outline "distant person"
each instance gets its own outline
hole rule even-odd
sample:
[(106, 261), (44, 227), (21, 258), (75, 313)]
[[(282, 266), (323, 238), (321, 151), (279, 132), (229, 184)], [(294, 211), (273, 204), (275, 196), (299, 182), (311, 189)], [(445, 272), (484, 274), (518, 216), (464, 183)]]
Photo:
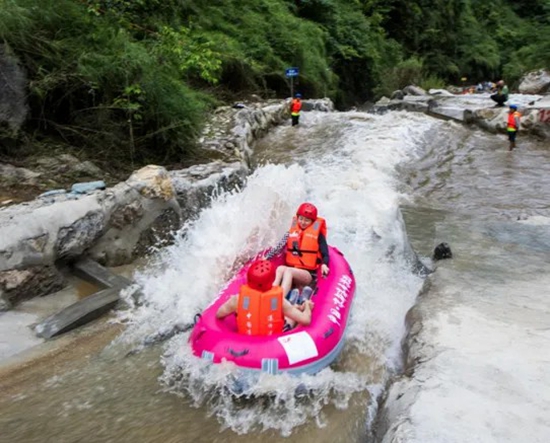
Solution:
[(509, 151), (512, 151), (516, 146), (516, 137), (519, 130), (520, 124), (520, 118), (521, 114), (517, 110), (517, 105), (512, 104), (509, 106), (509, 110), (507, 124), (507, 130), (509, 142)]
[(275, 266), (267, 260), (258, 260), (251, 264), (247, 273), (247, 283), (242, 285), (238, 295), (233, 295), (222, 305), (218, 309), (216, 316), (219, 320), (233, 313), (237, 313), (237, 329), (240, 334), (249, 335), (271, 335), (281, 333), (292, 328), (296, 323), (305, 326), (310, 325), (314, 303), (307, 299), (301, 306), (294, 306), (283, 297), (283, 289), (279, 286), (272, 286), (275, 278)]
[(504, 107), (505, 105), (504, 104), (508, 99), (509, 90), (508, 87), (503, 80), (501, 80), (496, 83), (496, 93), (489, 97), (498, 104), (494, 105), (497, 107)]
[(300, 113), (302, 108), (302, 102), (301, 100), (302, 96), (300, 93), (296, 93), (291, 103), (290, 108), (292, 122), (292, 126), (295, 126), (299, 124)]

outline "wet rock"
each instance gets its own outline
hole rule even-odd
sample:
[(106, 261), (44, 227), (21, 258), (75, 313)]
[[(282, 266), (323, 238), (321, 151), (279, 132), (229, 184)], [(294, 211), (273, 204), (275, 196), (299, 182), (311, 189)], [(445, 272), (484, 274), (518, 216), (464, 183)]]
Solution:
[(519, 87), (519, 92), (523, 94), (543, 94), (550, 91), (550, 74), (547, 70), (541, 69), (542, 70), (533, 71), (528, 73), (521, 79)]
[[(179, 216), (180, 210), (171, 181), (166, 170), (160, 167), (148, 167), (134, 173), (128, 181), (106, 190), (97, 190), (85, 195), (61, 194), (6, 208), (0, 209), (0, 228), (2, 232), (0, 239), (0, 272), (22, 272), (35, 267), (52, 267), (56, 261), (76, 258), (86, 252), (110, 265), (125, 264), (135, 259), (137, 251), (142, 251), (147, 248), (146, 242), (171, 237), (174, 229), (180, 225)], [(40, 286), (40, 273), (37, 278), (10, 279), (10, 305), (28, 296), (40, 294), (51, 285)], [(13, 285), (19, 281), (19, 288)], [(167, 222), (167, 212), (171, 214)], [(149, 234), (154, 230), (155, 236)]]
[(429, 89), (429, 91), (428, 91), (430, 95), (438, 96), (442, 96), (453, 97), (454, 95), (453, 93), (445, 89)]
[(102, 233), (106, 223), (105, 216), (100, 210), (89, 212), (75, 221), (69, 226), (60, 228), (57, 234), (57, 242), (55, 246), (56, 254), (59, 258), (67, 258), (76, 257), (80, 255), (95, 243)]
[(144, 215), (144, 209), (142, 204), (138, 201), (133, 201), (130, 203), (125, 205), (121, 205), (116, 208), (112, 214), (110, 220), (110, 226), (120, 230), (140, 220)]
[(181, 226), (182, 218), (182, 210), (177, 201), (174, 187), (169, 174), (164, 168), (159, 166), (150, 165), (133, 173), (127, 181), (107, 190), (106, 198), (109, 202), (109, 210), (106, 216), (106, 226), (101, 236), (88, 251), (91, 258), (105, 265), (112, 266), (117, 266), (129, 263), (139, 257), (152, 246), (158, 243), (171, 243), (174, 231)]
[(326, 99), (322, 99), (304, 100), (303, 102), (302, 111), (307, 112), (311, 111), (326, 112), (334, 112), (334, 105), (330, 99), (324, 98)]
[(464, 109), (456, 107), (442, 106), (433, 100), (428, 102), (428, 113), (432, 116), (440, 118), (446, 120), (452, 120), (460, 122), (465, 122), (468, 117), (466, 117)]
[(240, 162), (227, 163), (221, 161), (217, 161), (202, 165), (196, 165), (183, 170), (173, 171), (169, 173), (173, 183), (177, 199), (179, 204), (182, 209), (182, 218), (187, 219), (193, 217), (200, 209), (209, 205), (213, 193), (233, 190), (244, 185), (246, 178), (251, 170), (246, 165)]
[(433, 260), (435, 261), (445, 259), (449, 259), (453, 257), (453, 255), (450, 247), (447, 243), (443, 242), (436, 246), (433, 253)]
[(400, 90), (395, 90), (397, 91), (393, 91), (390, 97), (391, 100), (401, 100), (404, 98), (405, 94), (404, 92)]
[[(166, 235), (169, 233), (174, 233), (181, 225), (181, 213), (173, 208), (168, 208), (158, 217), (155, 220), (146, 230), (142, 231), (134, 248), (131, 252), (130, 258), (137, 257), (142, 257), (148, 255), (151, 251), (152, 246), (156, 247), (165, 246), (172, 243), (173, 239), (173, 235)], [(119, 262), (124, 263), (129, 262), (128, 257), (119, 258)]]
[[(536, 135), (542, 138), (550, 138), (550, 113), (547, 108), (550, 107), (550, 100), (545, 97), (538, 97), (533, 106), (520, 106), (521, 120), (521, 132)], [(489, 108), (475, 109), (465, 113), (465, 119), (488, 131), (495, 133), (505, 133), (506, 131), (508, 108), (502, 107), (493, 107)]]
[[(387, 97), (383, 96), (375, 103), (375, 106), (387, 106), (391, 101)], [(393, 100), (393, 97), (392, 98)]]
[(64, 279), (61, 273), (52, 265), (48, 266), (32, 266), (21, 270), (16, 269), (0, 272), (0, 311), (9, 309), (18, 303), (27, 299), (48, 294), (61, 289), (64, 285)]
[(427, 93), (423, 88), (413, 85), (408, 85), (410, 86), (406, 86), (403, 90), (404, 95), (421, 96), (427, 95)]

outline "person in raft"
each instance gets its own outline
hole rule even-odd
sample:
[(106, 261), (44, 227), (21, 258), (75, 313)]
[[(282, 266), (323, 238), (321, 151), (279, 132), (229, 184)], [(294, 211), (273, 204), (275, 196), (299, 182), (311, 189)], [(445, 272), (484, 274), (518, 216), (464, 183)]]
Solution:
[(216, 316), (219, 320), (235, 312), (237, 316), (237, 328), (239, 333), (247, 335), (270, 335), (284, 332), (292, 328), (296, 323), (305, 326), (310, 325), (314, 303), (307, 299), (301, 306), (295, 306), (283, 297), (283, 289), (279, 286), (274, 286), (275, 268), (273, 264), (266, 260), (256, 260), (249, 268), (247, 272), (247, 283), (242, 285), (238, 295), (233, 295), (222, 305), (218, 309)]
[(279, 266), (273, 284), (281, 286), (285, 295), (291, 290), (292, 286), (302, 287), (315, 285), (317, 278), (317, 271), (320, 265), (322, 276), (327, 276), (329, 272), (329, 253), (326, 238), (327, 232), (325, 220), (318, 216), (317, 208), (312, 203), (303, 203), (299, 207), (288, 231), (274, 248), (269, 251), (264, 258), (268, 260), (280, 253), (286, 245), (285, 265)]

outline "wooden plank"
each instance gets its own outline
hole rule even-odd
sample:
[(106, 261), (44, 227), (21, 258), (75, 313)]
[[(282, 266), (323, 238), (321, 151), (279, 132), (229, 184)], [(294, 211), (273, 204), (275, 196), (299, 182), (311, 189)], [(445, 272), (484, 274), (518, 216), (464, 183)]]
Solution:
[(35, 327), (35, 333), (40, 337), (48, 339), (68, 331), (96, 319), (114, 307), (120, 298), (120, 292), (122, 288), (117, 287), (106, 289), (95, 293), (71, 305), (59, 312), (47, 318), (41, 323)]
[(121, 276), (114, 274), (93, 260), (88, 258), (85, 258), (75, 263), (72, 267), (75, 275), (83, 279), (107, 288), (116, 287), (122, 287), (131, 284), (131, 281)]
[(83, 325), (91, 321), (96, 319), (114, 307), (120, 298), (120, 291), (124, 288), (132, 283), (130, 280), (112, 273), (107, 269), (89, 258), (85, 258), (75, 263), (72, 267), (75, 274), (81, 278), (99, 285), (106, 288), (80, 300), (57, 313), (47, 318), (35, 327), (35, 333), (40, 337), (48, 339)]

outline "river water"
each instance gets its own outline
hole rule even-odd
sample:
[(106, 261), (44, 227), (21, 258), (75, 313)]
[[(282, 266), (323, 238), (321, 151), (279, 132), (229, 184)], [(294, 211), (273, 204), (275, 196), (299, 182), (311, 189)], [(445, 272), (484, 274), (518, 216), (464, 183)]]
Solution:
[[(98, 323), (87, 332), (76, 332), (62, 351), (56, 350), (34, 362), (0, 370), (0, 440), (8, 442), (276, 442), (355, 442), (372, 440), (375, 426), (380, 441), (389, 427), (403, 441), (549, 441), (550, 374), (547, 358), (539, 351), (550, 344), (547, 290), (550, 279), (550, 203), (550, 150), (541, 142), (518, 136), (518, 150), (508, 153), (506, 138), (419, 114), (398, 112), (376, 115), (357, 112), (323, 114), (305, 112), (299, 127), (282, 126), (274, 129), (255, 149), (256, 170), (242, 190), (213, 196), (212, 205), (184, 227), (174, 245), (162, 250), (133, 276), (142, 288), (145, 303), (117, 313), (111, 320)], [(234, 269), (258, 251), (276, 242), (286, 229), (299, 202), (313, 201), (327, 220), (329, 242), (344, 252), (357, 277), (357, 289), (346, 344), (338, 362), (315, 377), (264, 377), (254, 389), (252, 399), (234, 398), (223, 387), (231, 378), (232, 366), (205, 367), (190, 355), (184, 332), (162, 343), (148, 346), (143, 341), (178, 324), (190, 324), (195, 314), (208, 305)], [(435, 356), (417, 367), (415, 372), (435, 381), (431, 385), (403, 376), (402, 342), (408, 332), (404, 317), (415, 303), (425, 318), (424, 341), (432, 339)], [(398, 404), (398, 395), (387, 401), (401, 411), (386, 428), (374, 424), (379, 402), (392, 382), (406, 394), (413, 389), (418, 395), (404, 407)], [(450, 243), (455, 258), (441, 263), (428, 279), (414, 273), (410, 244), (428, 266), (433, 247), (442, 240)], [(473, 425), (476, 437), (457, 424), (457, 417), (466, 417)], [(307, 395), (294, 396), (298, 383), (310, 388)]]

